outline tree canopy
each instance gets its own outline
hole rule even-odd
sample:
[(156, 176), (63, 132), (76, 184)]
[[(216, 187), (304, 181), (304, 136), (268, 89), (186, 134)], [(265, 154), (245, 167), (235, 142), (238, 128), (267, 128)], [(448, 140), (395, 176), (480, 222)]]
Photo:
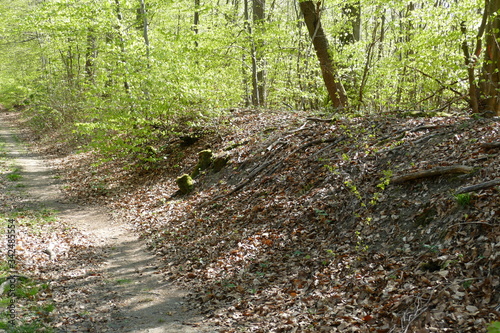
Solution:
[[(64, 0), (31, 1), (1, 1), (0, 48), (0, 102), (7, 106), (29, 104), (33, 121), (43, 129), (63, 125), (83, 136), (90, 136), (97, 147), (111, 153), (142, 149), (149, 139), (168, 131), (180, 130), (179, 124), (195, 125), (229, 108), (254, 105), (280, 109), (335, 110), (339, 105), (332, 104), (321, 76), (322, 72), (311, 39), (316, 32), (307, 29), (298, 3), (310, 3), (323, 30), (339, 82), (344, 86), (349, 108), (337, 112), (381, 113), (389, 111), (445, 111), (471, 108), (476, 112), (484, 111), (474, 107), (470, 88), (497, 90), (483, 84), (490, 78), (483, 68), (495, 59), (486, 59), (483, 46), (496, 40), (494, 29), (487, 29), (485, 38), (481, 33), (482, 21), (495, 22), (496, 13), (489, 4), (478, 0), (456, 1), (436, 0), (408, 1), (327, 0), (318, 2), (290, 0), (240, 0), (172, 1), (142, 0), (70, 1)], [(115, 139), (110, 141), (110, 132)]]

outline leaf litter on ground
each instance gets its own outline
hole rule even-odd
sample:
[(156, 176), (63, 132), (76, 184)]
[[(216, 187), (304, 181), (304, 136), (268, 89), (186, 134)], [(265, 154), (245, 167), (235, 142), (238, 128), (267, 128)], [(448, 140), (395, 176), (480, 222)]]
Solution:
[[(237, 110), (223, 119), (228, 126), (216, 136), (207, 136), (188, 147), (169, 139), (169, 156), (153, 165), (123, 168), (137, 162), (124, 159), (96, 165), (97, 154), (91, 152), (62, 156), (57, 162), (66, 185), (67, 195), (83, 202), (101, 202), (133, 226), (163, 260), (161, 270), (166, 278), (190, 290), (189, 304), (203, 311), (209, 321), (226, 328), (222, 332), (485, 332), (489, 323), (499, 319), (500, 190), (495, 186), (469, 193), (462, 200), (456, 192), (461, 188), (500, 179), (500, 151), (493, 143), (500, 140), (499, 119), (473, 119), (468, 117), (400, 118), (389, 116), (336, 119), (329, 121), (308, 120), (305, 113), (263, 112), (248, 110)], [(229, 156), (229, 163), (219, 174), (208, 170), (197, 177), (194, 192), (187, 196), (178, 195), (175, 178), (192, 171), (197, 162), (197, 152), (209, 147), (215, 154)], [(472, 172), (421, 178), (395, 184), (391, 180), (411, 173), (451, 166), (471, 166)]]

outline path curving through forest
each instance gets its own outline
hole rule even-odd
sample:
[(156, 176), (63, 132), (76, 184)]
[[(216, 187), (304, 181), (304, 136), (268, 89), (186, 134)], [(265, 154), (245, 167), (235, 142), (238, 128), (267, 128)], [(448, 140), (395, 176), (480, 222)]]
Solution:
[[(98, 263), (94, 260), (84, 261), (78, 269), (89, 273), (83, 274), (74, 274), (75, 267), (61, 265), (58, 272), (53, 273), (54, 294), (56, 305), (55, 331), (60, 332), (134, 332), (138, 333), (183, 332), (217, 332), (216, 328), (203, 324), (201, 316), (188, 310), (188, 306), (183, 301), (186, 292), (178, 289), (156, 272), (159, 264), (156, 257), (148, 251), (146, 245), (124, 225), (113, 219), (112, 215), (100, 207), (75, 204), (67, 201), (60, 190), (62, 185), (53, 172), (48, 161), (29, 150), (19, 139), (19, 132), (15, 121), (16, 113), (0, 112), (0, 142), (3, 142), (7, 160), (20, 170), (23, 186), (18, 189), (15, 195), (21, 198), (22, 205), (31, 209), (48, 209), (57, 211), (57, 217), (68, 225), (76, 228), (91, 241), (90, 250), (99, 253)], [(60, 318), (81, 318), (72, 322)], [(81, 319), (82, 311), (89, 320)], [(60, 262), (66, 258), (57, 258)]]

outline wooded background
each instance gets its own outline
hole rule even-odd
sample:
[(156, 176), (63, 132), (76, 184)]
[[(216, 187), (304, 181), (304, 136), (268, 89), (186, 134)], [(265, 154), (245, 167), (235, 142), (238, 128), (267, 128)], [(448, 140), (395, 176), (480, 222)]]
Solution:
[[(499, 0), (422, 1), (350, 0), (301, 1), (295, 0), (203, 0), (180, 1), (148, 0), (35, 0), (2, 0), (0, 6), (0, 100), (4, 106), (27, 105), (32, 121), (41, 131), (66, 126), (68, 131), (90, 139), (102, 150), (112, 153), (141, 150), (150, 138), (178, 130), (181, 126), (195, 127), (210, 121), (211, 117), (234, 107), (260, 107), (295, 110), (299, 109), (361, 114), (399, 111), (449, 111), (463, 109), (487, 115), (498, 115), (498, 19)], [(329, 79), (334, 89), (327, 88)]]

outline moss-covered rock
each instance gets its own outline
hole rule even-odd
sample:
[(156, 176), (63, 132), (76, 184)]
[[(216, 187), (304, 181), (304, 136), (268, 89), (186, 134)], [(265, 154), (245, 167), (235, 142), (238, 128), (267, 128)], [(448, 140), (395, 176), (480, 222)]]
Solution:
[(200, 151), (198, 154), (199, 159), (197, 164), (194, 169), (191, 176), (194, 178), (194, 177), (198, 176), (200, 172), (205, 170), (209, 168), (213, 160), (213, 154), (211, 150), (207, 149), (206, 150)]
[(218, 172), (222, 170), (227, 164), (229, 160), (229, 157), (227, 156), (221, 156), (214, 159), (212, 164), (213, 166), (213, 170), (214, 172)]
[(194, 184), (193, 180), (190, 175), (186, 174), (184, 174), (176, 179), (176, 182), (180, 190), (183, 194), (187, 194), (192, 191)]

